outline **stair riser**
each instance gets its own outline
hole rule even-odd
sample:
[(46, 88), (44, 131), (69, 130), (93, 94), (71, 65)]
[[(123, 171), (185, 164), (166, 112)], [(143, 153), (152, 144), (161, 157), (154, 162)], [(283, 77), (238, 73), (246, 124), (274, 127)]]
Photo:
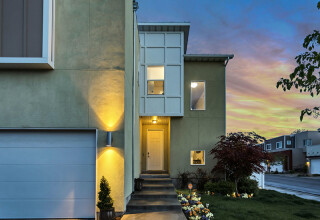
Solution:
[(170, 179), (166, 180), (144, 180), (143, 183), (148, 184), (168, 184), (172, 183), (172, 180)]
[(155, 200), (159, 198), (177, 198), (177, 196), (175, 195), (134, 195), (133, 198), (136, 199), (148, 199)]
[(148, 174), (142, 174), (144, 175), (140, 175), (140, 178), (144, 179), (145, 178), (170, 178), (170, 176), (168, 175), (163, 175), (159, 174), (159, 175), (154, 174), (156, 175)]
[(131, 212), (148, 211), (159, 211), (176, 210), (181, 210), (181, 206), (175, 205), (162, 206), (158, 206), (154, 205), (156, 206), (127, 206), (127, 212)]
[(142, 171), (142, 174), (168, 174), (168, 171)]
[(146, 187), (143, 186), (142, 190), (161, 190), (159, 191), (164, 190), (174, 190), (174, 187), (173, 186), (161, 187), (154, 187), (150, 186)]

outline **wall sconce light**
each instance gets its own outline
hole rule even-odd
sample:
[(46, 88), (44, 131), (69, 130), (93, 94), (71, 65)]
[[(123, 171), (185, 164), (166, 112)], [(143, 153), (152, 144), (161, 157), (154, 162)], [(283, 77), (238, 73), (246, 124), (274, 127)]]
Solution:
[(155, 124), (157, 123), (157, 120), (152, 120), (152, 123)]
[(198, 83), (194, 82), (191, 83), (191, 88), (196, 88), (198, 85)]
[(107, 132), (106, 142), (106, 146), (109, 147), (111, 146), (112, 142), (112, 132)]

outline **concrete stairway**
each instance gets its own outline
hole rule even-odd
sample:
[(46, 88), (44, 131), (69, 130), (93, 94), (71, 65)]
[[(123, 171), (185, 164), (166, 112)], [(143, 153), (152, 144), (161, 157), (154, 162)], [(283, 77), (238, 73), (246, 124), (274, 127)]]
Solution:
[(142, 191), (138, 191), (134, 192), (130, 201), (127, 206), (127, 213), (155, 212), (160, 211), (181, 210), (181, 206), (178, 200), (172, 181), (169, 176), (165, 171), (149, 171), (147, 172), (143, 172), (140, 176), (140, 178), (144, 179)]

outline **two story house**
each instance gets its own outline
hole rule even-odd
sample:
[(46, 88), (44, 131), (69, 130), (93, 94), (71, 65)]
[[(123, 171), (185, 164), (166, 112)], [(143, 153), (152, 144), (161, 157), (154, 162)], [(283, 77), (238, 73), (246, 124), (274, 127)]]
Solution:
[(0, 0), (0, 175), (0, 219), (54, 218), (75, 219), (81, 218), (94, 219), (98, 211), (96, 205), (100, 178), (105, 175), (111, 187), (111, 195), (117, 212), (124, 212), (134, 190), (134, 181), (140, 174), (151, 170), (164, 172), (175, 178), (180, 170), (194, 171), (199, 167), (211, 172), (215, 162), (209, 152), (217, 141), (218, 136), (226, 133), (226, 67), (229, 60), (233, 58), (232, 54), (187, 54), (190, 23), (138, 23), (136, 15), (137, 5), (135, 1), (116, 0)]

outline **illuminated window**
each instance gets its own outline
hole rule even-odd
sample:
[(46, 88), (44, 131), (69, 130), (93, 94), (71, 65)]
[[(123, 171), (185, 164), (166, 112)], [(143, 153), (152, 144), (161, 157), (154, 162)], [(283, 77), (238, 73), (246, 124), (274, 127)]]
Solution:
[(190, 104), (191, 110), (205, 110), (206, 105), (205, 104), (205, 100), (206, 96), (205, 91), (205, 82), (203, 81), (192, 81), (191, 84), (191, 97)]
[(191, 151), (191, 165), (205, 165), (205, 151), (203, 150), (199, 150), (195, 151)]
[(163, 95), (164, 93), (164, 66), (148, 66), (147, 69), (147, 81), (148, 95)]
[(291, 140), (287, 140), (287, 145), (291, 145)]

